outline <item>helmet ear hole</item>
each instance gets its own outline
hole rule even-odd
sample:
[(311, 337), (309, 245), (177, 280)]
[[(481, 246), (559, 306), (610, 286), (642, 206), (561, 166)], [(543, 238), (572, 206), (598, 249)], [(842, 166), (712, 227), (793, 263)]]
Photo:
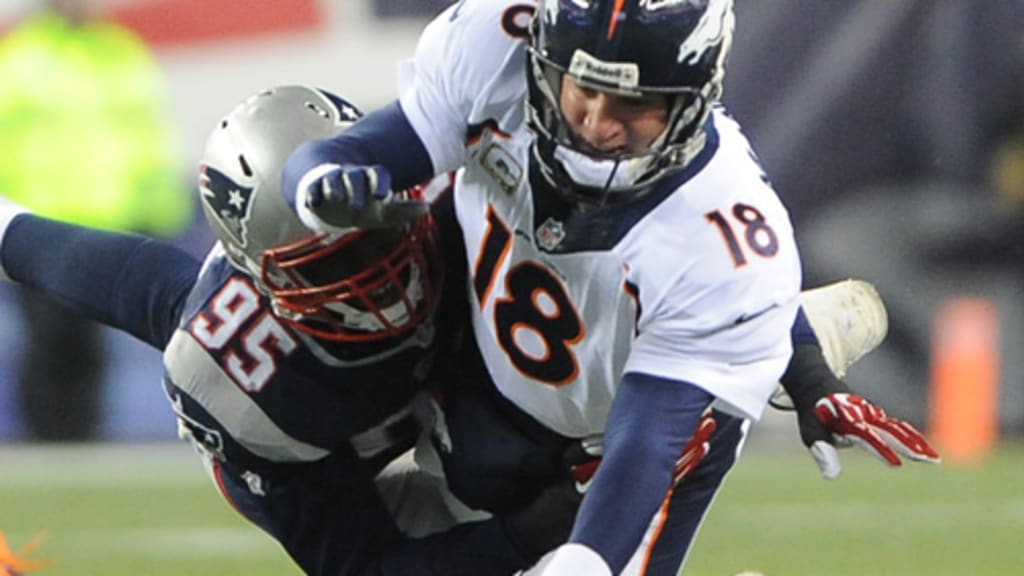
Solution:
[(253, 172), (251, 168), (244, 155), (239, 155), (238, 160), (241, 169), (243, 173), (248, 177), (253, 178)]
[(313, 102), (307, 102), (305, 107), (323, 118), (329, 118), (329, 113), (323, 109)]

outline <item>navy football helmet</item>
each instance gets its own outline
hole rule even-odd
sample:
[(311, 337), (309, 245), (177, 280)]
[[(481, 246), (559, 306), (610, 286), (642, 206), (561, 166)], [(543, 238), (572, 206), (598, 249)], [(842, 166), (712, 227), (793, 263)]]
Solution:
[[(537, 136), (536, 152), (543, 174), (557, 189), (568, 192), (574, 199), (601, 203), (637, 197), (666, 172), (685, 166), (704, 148), (705, 135), (702, 129), (712, 104), (721, 98), (725, 65), (731, 46), (734, 28), (733, 0), (541, 0), (530, 29), (527, 120)], [(663, 95), (669, 99), (667, 128), (645, 151), (600, 155), (578, 146), (559, 108), (562, 77), (567, 74), (583, 87), (628, 97)]]
[[(362, 115), (354, 106), (331, 93), (303, 86), (283, 86), (264, 91), (239, 104), (218, 125), (208, 138), (200, 169), (199, 190), (205, 216), (232, 264), (253, 279), (257, 287), (270, 298), (277, 316), (296, 329), (320, 339), (344, 342), (377, 342), (402, 335), (424, 321), (434, 310), (442, 278), (436, 225), (429, 214), (399, 228), (372, 230), (352, 229), (333, 234), (313, 233), (286, 204), (281, 189), (281, 170), (290, 153), (307, 140), (334, 137)], [(404, 192), (408, 197), (421, 197), (420, 189)]]

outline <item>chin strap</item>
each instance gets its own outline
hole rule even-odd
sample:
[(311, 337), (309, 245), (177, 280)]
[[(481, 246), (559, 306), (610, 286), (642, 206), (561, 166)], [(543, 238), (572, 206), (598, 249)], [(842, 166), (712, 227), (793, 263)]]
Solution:
[(616, 160), (610, 172), (602, 191), (601, 192), (599, 197), (598, 206), (605, 206), (611, 193), (611, 185), (621, 165), (621, 160)]

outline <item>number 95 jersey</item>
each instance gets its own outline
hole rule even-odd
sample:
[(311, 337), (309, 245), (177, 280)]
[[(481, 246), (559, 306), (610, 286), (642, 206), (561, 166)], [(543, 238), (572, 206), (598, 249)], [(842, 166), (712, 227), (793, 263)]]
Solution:
[(219, 243), (209, 254), (184, 307), (181, 318), (164, 352), (164, 387), (182, 427), (211, 456), (247, 469), (267, 473), (286, 470), (290, 464), (318, 461), (350, 443), (361, 455), (371, 457), (395, 444), (412, 440), (416, 431), (389, 425), (404, 422), (409, 402), (420, 389), (430, 365), (431, 331), (417, 332), (402, 344), (375, 354), (351, 344), (330, 349), (279, 321), (268, 298), (258, 291), (253, 281), (230, 264)]

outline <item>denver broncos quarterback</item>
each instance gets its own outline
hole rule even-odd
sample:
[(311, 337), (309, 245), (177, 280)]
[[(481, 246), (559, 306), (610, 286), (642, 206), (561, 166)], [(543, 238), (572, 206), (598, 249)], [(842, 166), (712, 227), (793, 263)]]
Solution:
[[(751, 420), (760, 417), (780, 377), (819, 438), (808, 443), (826, 475), (837, 473), (829, 439), (850, 436), (891, 464), (900, 462), (893, 449), (915, 460), (936, 461), (939, 457), (915, 430), (834, 383), (806, 314), (799, 310), (801, 268), (790, 220), (738, 124), (719, 102), (735, 24), (731, 0), (461, 0), (434, 19), (423, 32), (397, 101), (365, 117), (340, 136), (301, 145), (286, 163), (282, 188), (290, 205), (311, 230), (330, 231), (373, 220), (374, 212), (417, 204), (392, 193), (437, 174), (457, 170), (453, 202), (463, 238), (473, 337), (463, 349), (460, 367), (483, 366), (476, 376), (463, 371), (444, 379), (443, 414), (435, 435), (452, 491), (471, 506), (494, 510), (527, 498), (518, 479), (541, 476), (567, 441), (579, 442), (600, 459), (568, 540), (529, 570), (528, 575), (678, 574), (704, 515), (742, 446)], [(706, 430), (700, 416), (711, 409), (715, 424), (706, 455), (681, 483), (673, 473), (685, 446)], [(492, 448), (495, 435), (502, 438), (500, 455)]]

